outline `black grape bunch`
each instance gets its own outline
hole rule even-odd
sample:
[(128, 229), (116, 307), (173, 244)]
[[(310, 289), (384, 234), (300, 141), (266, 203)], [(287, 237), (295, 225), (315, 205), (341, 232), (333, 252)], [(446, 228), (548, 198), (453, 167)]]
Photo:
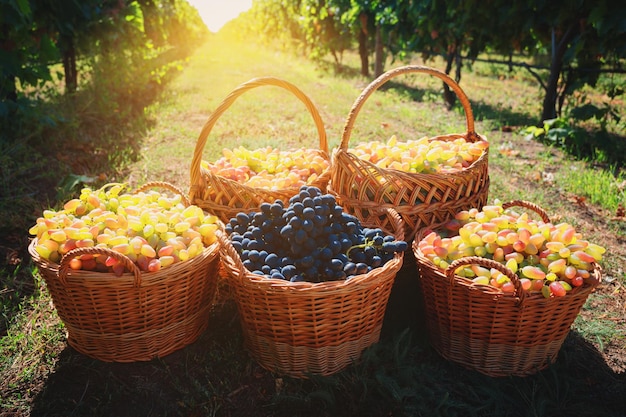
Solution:
[(238, 213), (225, 227), (233, 246), (240, 256), (244, 266), (253, 273), (275, 279), (287, 280), (293, 282), (306, 281), (315, 283), (329, 281), (345, 280), (380, 267), (393, 258), (395, 253), (407, 251), (408, 244), (404, 241), (397, 241), (392, 235), (385, 235), (381, 228), (364, 228), (356, 217), (344, 212), (332, 194), (323, 194), (318, 187), (302, 186), (298, 194), (290, 198), (288, 207), (280, 200), (270, 203), (263, 203), (256, 212)]

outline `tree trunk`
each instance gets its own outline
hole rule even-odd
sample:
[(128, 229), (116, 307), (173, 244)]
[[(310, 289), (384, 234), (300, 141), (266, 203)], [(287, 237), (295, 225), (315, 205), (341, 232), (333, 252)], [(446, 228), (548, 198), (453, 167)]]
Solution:
[[(452, 108), (456, 100), (456, 95), (450, 88), (447, 83), (443, 82), (443, 95), (444, 101), (447, 107)], [(457, 50), (456, 46), (450, 46), (448, 49), (448, 53), (446, 57), (446, 61), (445, 74), (450, 75), (451, 70), (457, 54)]]
[(368, 77), (369, 75), (369, 57), (367, 43), (367, 36), (365, 32), (361, 30), (358, 35), (359, 49), (359, 53), (361, 61), (361, 75)]
[(557, 117), (557, 113), (556, 108), (558, 96), (557, 92), (560, 76), (563, 66), (563, 58), (567, 50), (569, 43), (576, 33), (577, 22), (571, 25), (558, 43), (558, 45), (553, 40), (553, 49), (551, 59), (549, 78), (545, 88), (545, 96), (543, 102), (542, 114), (541, 116), (540, 125), (543, 124), (543, 121), (553, 119)]
[(66, 93), (72, 94), (76, 92), (77, 86), (76, 52), (73, 40), (71, 37), (66, 37), (63, 43), (64, 47), (62, 49), (62, 58), (64, 70), (65, 78), (66, 89)]
[(9, 74), (4, 77), (4, 79), (0, 81), (0, 101), (4, 100), (8, 100), (16, 103), (17, 99), (16, 78), (14, 75)]
[(380, 25), (376, 25), (375, 42), (375, 77), (378, 77), (383, 74), (384, 70), (384, 52)]
[[(9, 71), (0, 80), (0, 101), (5, 100), (13, 101), (13, 102), (17, 101), (17, 90), (16, 85), (17, 77)], [(0, 45), (2, 45), (4, 50), (11, 54), (13, 51), (13, 45), (9, 46), (12, 42), (9, 38), (10, 27), (6, 24), (2, 24), (0, 27)], [(6, 71), (6, 67), (4, 67), (2, 72)]]
[(556, 113), (557, 91), (558, 83), (562, 66), (562, 59), (556, 59), (553, 57), (550, 68), (550, 72), (547, 84), (544, 98), (541, 118), (541, 122), (547, 120), (556, 118)]
[(367, 15), (363, 13), (360, 17), (361, 25), (361, 29), (358, 34), (359, 54), (361, 62), (361, 75), (369, 77), (369, 57), (367, 41)]

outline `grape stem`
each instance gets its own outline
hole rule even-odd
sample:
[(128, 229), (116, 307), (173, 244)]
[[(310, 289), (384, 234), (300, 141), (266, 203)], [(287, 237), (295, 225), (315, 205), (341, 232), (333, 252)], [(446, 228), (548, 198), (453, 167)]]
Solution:
[(368, 246), (373, 246), (376, 248), (382, 248), (382, 245), (378, 245), (378, 246), (375, 245), (373, 240), (366, 239), (365, 242), (366, 243), (351, 246), (346, 252), (345, 254), (348, 258), (349, 257), (349, 253), (354, 249), (360, 248), (364, 248)]

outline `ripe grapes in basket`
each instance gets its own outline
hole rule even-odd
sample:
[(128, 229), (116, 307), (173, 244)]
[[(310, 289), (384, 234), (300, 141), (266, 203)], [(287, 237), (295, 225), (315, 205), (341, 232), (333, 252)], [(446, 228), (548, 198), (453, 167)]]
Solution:
[[(503, 264), (520, 278), (520, 282), (525, 290), (532, 292), (541, 292), (546, 298), (563, 296), (574, 287), (584, 285), (596, 263), (602, 259), (606, 248), (583, 239), (573, 226), (565, 222), (557, 224), (532, 219), (526, 212), (518, 214), (513, 207), (506, 209), (497, 201), (492, 205), (485, 206), (480, 210), (475, 208), (459, 212), (456, 217), (439, 230), (428, 233), (418, 244), (418, 250), (436, 266), (444, 270), (455, 260), (470, 256), (477, 256), (492, 259)], [(508, 277), (495, 269), (491, 269), (478, 265), (457, 268), (456, 275), (470, 279), (478, 284), (490, 285), (499, 288), (504, 292), (514, 292), (514, 286)]]
[[(135, 193), (124, 193), (124, 184), (108, 184), (98, 190), (83, 188), (79, 197), (66, 202), (62, 210), (45, 210), (28, 232), (37, 238), (36, 251), (42, 258), (57, 264), (64, 254), (75, 248), (99, 246), (111, 249), (128, 257), (143, 271), (154, 272), (173, 264), (195, 257), (217, 240), (218, 218), (207, 214), (199, 206), (184, 205), (180, 194), (170, 195), (153, 190)], [(118, 275), (123, 274), (123, 265), (113, 257), (84, 254), (69, 262), (72, 269), (95, 270), (105, 272), (113, 272)]]
[(225, 229), (229, 235), (233, 246), (240, 256), (245, 267), (251, 272), (271, 278), (292, 281), (322, 282), (349, 279), (357, 275), (364, 274), (392, 259), (395, 253), (405, 251), (408, 244), (404, 241), (397, 241), (393, 236), (385, 235), (381, 229), (363, 227), (357, 218), (344, 212), (331, 194), (322, 194), (318, 187), (302, 186), (297, 195), (293, 196), (286, 206), (281, 200), (262, 204), (258, 212), (240, 213), (226, 224)]
[(368, 161), (384, 169), (388, 168), (413, 173), (446, 173), (455, 172), (468, 167), (480, 157), (488, 147), (488, 142), (484, 140), (469, 142), (462, 138), (452, 140), (430, 139), (425, 137), (418, 140), (398, 141), (394, 134), (386, 143), (381, 141), (361, 142), (349, 151), (362, 160)]
[(249, 150), (241, 146), (232, 150), (228, 149), (223, 149), (223, 156), (213, 163), (202, 161), (202, 167), (220, 176), (252, 187), (270, 189), (270, 190), (296, 188), (313, 183), (329, 166), (329, 161), (323, 157), (317, 150), (303, 148), (291, 151), (282, 151), (269, 147), (261, 149)]

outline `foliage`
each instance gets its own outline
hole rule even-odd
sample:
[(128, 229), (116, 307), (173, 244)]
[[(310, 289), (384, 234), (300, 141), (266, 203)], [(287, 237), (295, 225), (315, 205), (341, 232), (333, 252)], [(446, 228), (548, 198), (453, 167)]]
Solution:
[[(566, 116), (543, 121), (543, 126), (531, 126), (523, 129), (523, 133), (529, 138), (535, 138), (547, 144), (560, 147), (575, 157), (622, 167), (626, 166), (626, 145), (622, 137), (611, 133), (611, 131), (622, 132), (625, 126), (619, 113), (617, 102), (623, 94), (623, 87), (612, 84), (606, 99), (601, 103), (593, 103), (587, 96), (584, 89), (572, 96), (571, 107)], [(600, 130), (594, 135), (590, 135), (591, 126), (599, 126)]]
[(341, 55), (345, 49), (350, 48), (352, 39), (350, 28), (342, 23), (342, 11), (341, 4), (346, 2), (328, 0), (302, 0), (300, 10), (301, 18), (300, 23), (307, 43), (311, 49), (310, 57), (314, 59), (319, 59), (329, 52), (331, 53), (337, 66), (341, 65)]
[[(284, 27), (298, 27), (297, 34), (298, 41), (305, 44), (315, 59), (329, 51), (339, 65), (337, 53), (350, 44), (349, 34), (358, 39), (361, 54), (368, 52), (360, 36), (364, 33), (369, 37), (369, 45), (376, 32), (394, 58), (402, 59), (410, 54), (419, 53), (426, 61), (442, 55), (445, 60), (445, 72), (449, 74), (456, 67), (455, 79), (460, 83), (463, 58), (471, 64), (482, 52), (493, 51), (511, 57), (514, 52), (538, 63), (543, 55), (549, 55), (547, 76), (543, 76), (531, 65), (525, 65), (544, 91), (543, 109), (540, 120), (553, 119), (560, 115), (565, 99), (586, 85), (595, 86), (601, 72), (605, 67), (620, 68), (626, 55), (626, 5), (609, 6), (609, 0), (582, 0), (577, 2), (544, 0), (537, 2), (494, 0), (447, 1), (433, 0), (414, 2), (387, 2), (375, 0), (305, 0), (292, 1), (264, 0), (254, 4), (256, 17), (272, 22), (277, 20), (276, 8), (280, 5), (279, 22), (284, 23)], [(277, 23), (258, 28), (263, 33), (276, 34)], [(450, 106), (454, 100), (454, 95), (444, 85), (444, 98)]]
[(305, 44), (305, 35), (302, 30), (299, 20), (299, 12), (301, 1), (267, 0), (258, 0), (253, 2), (251, 9), (240, 14), (239, 18), (226, 24), (222, 31), (232, 37), (242, 39), (256, 38), (260, 43), (269, 44), (285, 49), (304, 50)]
[[(148, 127), (144, 109), (181, 68), (186, 58), (204, 39), (208, 32), (197, 12), (184, 0), (96, 1), (0, 0), (0, 219), (0, 232), (7, 247), (22, 247), (14, 256), (17, 260), (26, 257), (25, 231), (43, 209), (51, 207), (75, 191), (82, 184), (99, 181), (118, 175), (131, 162), (137, 159), (141, 143), (137, 138)], [(32, 287), (21, 271), (0, 267), (2, 282), (2, 311), (12, 311), (26, 292), (20, 289)], [(74, 92), (64, 88), (63, 59), (70, 43), (74, 48), (74, 75), (82, 74)], [(0, 329), (5, 327), (4, 319), (0, 319)]]

